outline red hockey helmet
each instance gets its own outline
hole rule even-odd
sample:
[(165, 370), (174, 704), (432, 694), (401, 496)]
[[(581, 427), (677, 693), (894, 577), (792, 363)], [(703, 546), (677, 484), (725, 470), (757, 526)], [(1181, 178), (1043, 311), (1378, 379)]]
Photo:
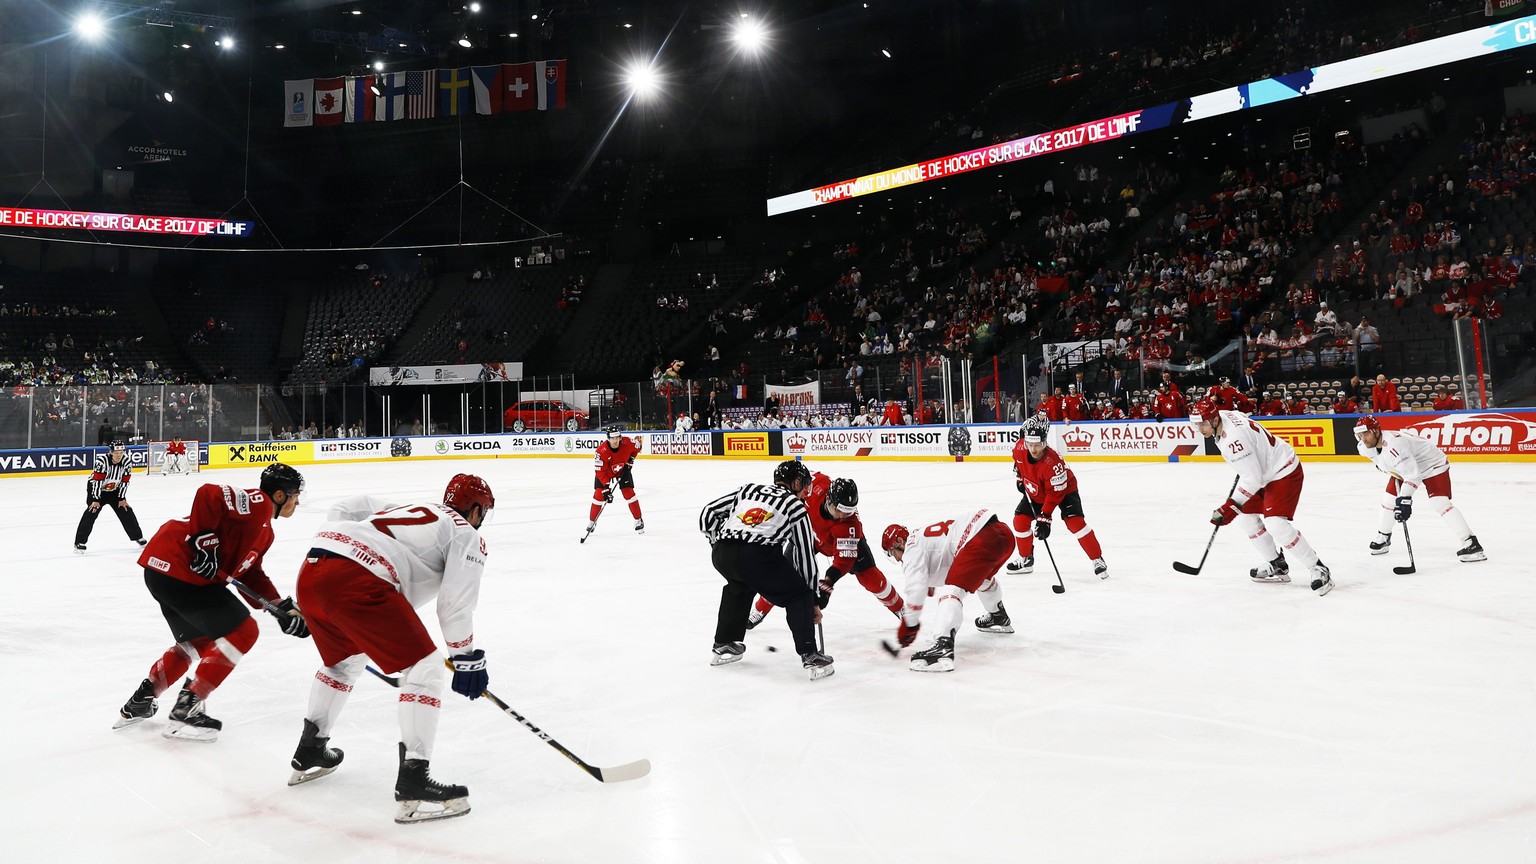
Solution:
[(906, 528), (898, 524), (890, 524), (883, 530), (881, 543), (883, 550), (889, 553), (893, 549), (904, 548), (908, 538), (909, 533)]
[(445, 489), (443, 500), (444, 505), (467, 517), (472, 507), (478, 504), (482, 511), (482, 523), (487, 518), (495, 503), (493, 492), (487, 482), (479, 476), (460, 473), (452, 478)]
[(1356, 420), (1352, 431), (1358, 440), (1365, 432), (1371, 432), (1380, 437), (1382, 431), (1378, 418), (1372, 415), (1363, 415)]
[(1205, 422), (1214, 425), (1219, 419), (1219, 407), (1215, 401), (1208, 397), (1204, 397), (1195, 402), (1191, 409), (1191, 421), (1195, 423)]

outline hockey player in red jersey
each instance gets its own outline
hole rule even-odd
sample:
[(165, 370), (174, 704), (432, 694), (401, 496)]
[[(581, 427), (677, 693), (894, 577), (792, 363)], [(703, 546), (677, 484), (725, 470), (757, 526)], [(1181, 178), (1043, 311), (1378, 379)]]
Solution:
[(1406, 523), (1412, 514), (1412, 496), (1421, 485), (1425, 490), (1429, 506), (1438, 513), (1461, 545), (1457, 553), (1459, 560), (1470, 563), (1486, 560), (1486, 553), (1469, 526), (1461, 510), (1455, 507), (1451, 499), (1450, 464), (1445, 454), (1432, 441), (1409, 433), (1382, 430), (1378, 418), (1372, 415), (1365, 415), (1357, 419), (1353, 428), (1360, 455), (1370, 459), (1377, 470), (1389, 475), (1382, 501), (1377, 538), (1368, 545), (1373, 555), (1386, 554), (1391, 543), (1391, 534), (1394, 522)]
[(180, 436), (176, 436), (166, 445), (164, 457), (165, 461), (164, 468), (167, 473), (178, 474), (186, 471), (185, 461), (187, 454), (186, 444)]
[(488, 483), (477, 475), (457, 474), (448, 482), (441, 502), (400, 506), (365, 494), (345, 499), (331, 509), (327, 523), (317, 534), (297, 578), (297, 596), (308, 618), (323, 665), (312, 683), (302, 734), (291, 762), (290, 786), (331, 774), (342, 761), (343, 751), (329, 747), (330, 735), (368, 658), (384, 672), (400, 672), (397, 716), (400, 732), (396, 822), (401, 824), (460, 816), (470, 810), (465, 786), (438, 783), (429, 776), (429, 765), (437, 730), (445, 670), (433, 639), (414, 610), (435, 599), (436, 615), (453, 667), (451, 690), (474, 700), (489, 684), (484, 649), (476, 648), (473, 619), (488, 551), (479, 530), (489, 518), (496, 502)]
[(1089, 413), (1089, 404), (1084, 394), (1080, 393), (1075, 385), (1068, 385), (1068, 393), (1062, 402), (1066, 421), (1079, 421), (1088, 419)]
[(1013, 456), (1018, 488), (1022, 496), (1013, 516), (1013, 531), (1021, 560), (1008, 563), (1007, 568), (1009, 573), (1031, 573), (1034, 567), (1033, 545), (1035, 537), (1045, 541), (1051, 532), (1053, 514), (1059, 506), (1064, 523), (1092, 562), (1095, 575), (1107, 579), (1108, 568), (1095, 535), (1086, 522), (1074, 474), (1061, 457), (1047, 445), (1049, 424), (1037, 415), (1024, 422), (1020, 441), (1014, 446)]
[(614, 486), (618, 486), (634, 520), (634, 530), (638, 533), (643, 533), (644, 527), (640, 506), (635, 496), (632, 468), (640, 447), (634, 440), (622, 435), (619, 426), (610, 426), (607, 431), (607, 439), (596, 447), (594, 459), (595, 472), (594, 481), (594, 494), (590, 505), (587, 535), (595, 529), (597, 520), (605, 504), (612, 503)]
[(263, 569), (263, 556), (274, 540), (272, 518), (292, 517), (305, 484), (298, 470), (277, 462), (262, 471), (259, 490), (207, 484), (196, 491), (190, 516), (164, 523), (138, 558), (150, 594), (156, 600), (176, 642), (151, 667), (149, 675), (121, 710), (115, 729), (133, 725), (156, 714), (159, 697), (197, 661), (170, 714), (166, 737), (213, 742), (223, 724), (206, 714), (204, 702), (255, 644), (259, 633), (256, 623), (225, 586), (236, 579), (263, 600), (247, 599), (252, 608), (266, 608), (286, 634), (305, 639), (310, 635), (304, 618), (297, 614), (292, 598), (282, 599)]
[[(858, 491), (853, 479), (832, 479), (818, 472), (812, 474), (811, 486), (804, 499), (815, 538), (815, 551), (832, 560), (818, 584), (818, 606), (825, 609), (833, 589), (841, 578), (852, 572), (862, 586), (895, 615), (900, 616), (904, 605), (902, 598), (876, 564), (858, 516)], [(760, 595), (748, 619), (748, 629), (754, 628), (773, 608), (773, 603)]]
[[(904, 647), (912, 644), (925, 623), (934, 639), (930, 645), (914, 653), (909, 665), (913, 671), (946, 672), (954, 669), (954, 641), (962, 618), (964, 595), (974, 592), (988, 613), (974, 620), (979, 631), (1001, 635), (1014, 632), (995, 576), (1014, 548), (1009, 530), (990, 509), (982, 508), (913, 531), (896, 523), (887, 527), (882, 534), (882, 549), (902, 565), (908, 603), (903, 612), (897, 633), (897, 642)], [(925, 601), (932, 596), (931, 609), (924, 615)]]
[(1267, 564), (1250, 570), (1250, 578), (1258, 582), (1290, 582), (1287, 556), (1311, 569), (1314, 577), (1310, 587), (1321, 597), (1333, 589), (1330, 570), (1319, 558), (1315, 551), (1292, 523), (1304, 481), (1302, 466), (1291, 445), (1240, 412), (1219, 410), (1209, 399), (1202, 399), (1193, 406), (1191, 420), (1203, 436), (1214, 438), (1223, 458), (1239, 473), (1230, 497), (1212, 513), (1211, 522), (1218, 526), (1233, 522), (1243, 529)]

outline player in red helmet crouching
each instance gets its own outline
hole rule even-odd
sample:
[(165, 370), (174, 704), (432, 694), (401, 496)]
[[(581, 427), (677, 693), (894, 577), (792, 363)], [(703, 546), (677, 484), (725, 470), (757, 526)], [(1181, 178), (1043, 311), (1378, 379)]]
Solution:
[(478, 529), (489, 519), (496, 500), (485, 479), (460, 473), (449, 481), (441, 502), (398, 505), (365, 494), (336, 503), (313, 542), (298, 576), (297, 599), (307, 618), (323, 663), (312, 684), (302, 733), (292, 761), (291, 786), (331, 774), (342, 761), (343, 751), (328, 746), (330, 734), (367, 660), (386, 673), (399, 673), (399, 765), (396, 784), (397, 822), (408, 823), (460, 816), (470, 810), (465, 786), (439, 783), (430, 777), (429, 768), (439, 718), (444, 670), (434, 642), (415, 610), (435, 598), (438, 621), (453, 665), (451, 690), (476, 700), (489, 683), (484, 651), (475, 646), (473, 619), (488, 549)]
[[(954, 643), (963, 613), (963, 597), (975, 593), (988, 613), (974, 621), (979, 631), (1000, 634), (1015, 632), (1002, 602), (1002, 590), (995, 577), (1015, 548), (1013, 534), (992, 510), (984, 508), (913, 530), (898, 524), (889, 525), (882, 534), (882, 550), (901, 564), (905, 575), (906, 601), (896, 641), (903, 647), (913, 644), (921, 627), (926, 623), (934, 642), (913, 654), (910, 667), (914, 671), (945, 672), (954, 670)], [(924, 615), (925, 604), (934, 607)]]
[(1250, 570), (1250, 578), (1257, 582), (1289, 583), (1289, 564), (1294, 562), (1310, 567), (1313, 577), (1309, 586), (1321, 597), (1334, 588), (1329, 568), (1292, 523), (1303, 485), (1304, 472), (1292, 446), (1240, 412), (1221, 410), (1210, 399), (1201, 399), (1193, 406), (1191, 421), (1204, 436), (1214, 439), (1219, 452), (1239, 474), (1229, 497), (1212, 513), (1211, 522), (1218, 526), (1234, 522), (1243, 529), (1266, 563)]

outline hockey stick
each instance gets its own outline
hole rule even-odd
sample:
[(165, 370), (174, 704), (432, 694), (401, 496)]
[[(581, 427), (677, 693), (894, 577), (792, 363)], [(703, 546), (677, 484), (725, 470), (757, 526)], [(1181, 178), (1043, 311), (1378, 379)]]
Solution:
[[(1056, 574), (1057, 584), (1050, 587), (1054, 594), (1063, 594), (1065, 590), (1061, 575), (1055, 561), (1047, 540), (1042, 537), (1040, 541), (1044, 548)], [(1038, 524), (1039, 518), (1039, 513), (1032, 499), (1026, 494), (1023, 499), (1029, 504), (1032, 517)]]
[(1406, 521), (1401, 523), (1403, 530), (1405, 543), (1409, 557), (1409, 564), (1406, 566), (1398, 566), (1393, 568), (1394, 573), (1400, 575), (1407, 575), (1415, 573), (1416, 569), (1414, 555), (1408, 530), (1408, 525)]
[[(642, 759), (619, 766), (604, 768), (591, 765), (578, 757), (488, 690), (483, 690), (482, 695), (541, 739), (600, 782), (612, 783), (638, 779), (647, 775), (651, 767), (648, 759)], [(399, 688), (399, 679), (385, 674), (370, 665), (365, 667), (368, 672), (393, 687)], [(444, 659), (445, 665), (452, 669), (452, 661)]]
[[(1198, 564), (1192, 567), (1179, 561), (1174, 561), (1172, 566), (1176, 571), (1189, 575), (1198, 575), (1201, 571), (1221, 525), (1215, 525), (1213, 530), (1200, 560)], [(1235, 477), (1227, 497), (1229, 500), (1235, 489), (1239, 478)]]
[(229, 583), (250, 599), (257, 602), (269, 613), (280, 616), (286, 615), (296, 617), (301, 617), (299, 610), (286, 611), (267, 600), (236, 578), (230, 578)]
[[(592, 524), (588, 527), (579, 542), (583, 544), (595, 529), (596, 523), (610, 502), (605, 498), (599, 509), (597, 517), (591, 520)], [(610, 493), (608, 497), (612, 498), (612, 491), (615, 489), (617, 480), (610, 482), (607, 488)]]

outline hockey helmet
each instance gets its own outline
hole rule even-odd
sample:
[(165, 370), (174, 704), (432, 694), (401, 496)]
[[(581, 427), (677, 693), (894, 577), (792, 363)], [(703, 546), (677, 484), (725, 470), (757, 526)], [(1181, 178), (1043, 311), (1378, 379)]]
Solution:
[(303, 492), (305, 484), (302, 475), (293, 467), (283, 463), (272, 463), (265, 468), (260, 475), (259, 488), (269, 495), (276, 491), (283, 490), (289, 497)]
[(1048, 440), (1049, 428), (1049, 421), (1035, 415), (1024, 422), (1021, 433), (1023, 440), (1027, 443), (1044, 443)]
[(894, 549), (905, 548), (909, 533), (906, 528), (898, 524), (891, 524), (886, 527), (882, 533), (881, 545), (883, 550), (888, 554)]
[(119, 438), (111, 441), (110, 446), (111, 451), (118, 453), (122, 453), (126, 452), (126, 440)]
[(443, 498), (444, 505), (467, 517), (472, 507), (478, 505), (482, 508), (482, 524), (495, 506), (494, 494), (486, 481), (477, 475), (459, 473), (455, 475), (446, 486)]
[(798, 492), (795, 481), (799, 481), (799, 488), (808, 487), (812, 480), (810, 471), (799, 460), (786, 460), (777, 465), (773, 474), (773, 481), (777, 484)]
[(1356, 438), (1360, 439), (1362, 435), (1368, 432), (1376, 434), (1379, 437), (1382, 431), (1378, 418), (1373, 415), (1363, 415), (1355, 421), (1353, 428), (1353, 432)]
[(1215, 401), (1207, 397), (1199, 399), (1191, 408), (1191, 422), (1196, 423), (1205, 422), (1214, 426), (1219, 421), (1219, 408)]
[(616, 424), (606, 427), (606, 435), (609, 442), (612, 442), (616, 439), (622, 437), (622, 430), (620, 426)]
[(859, 497), (857, 486), (853, 480), (844, 478), (839, 478), (832, 481), (827, 495), (827, 502), (838, 512), (844, 515), (852, 515), (856, 513)]

